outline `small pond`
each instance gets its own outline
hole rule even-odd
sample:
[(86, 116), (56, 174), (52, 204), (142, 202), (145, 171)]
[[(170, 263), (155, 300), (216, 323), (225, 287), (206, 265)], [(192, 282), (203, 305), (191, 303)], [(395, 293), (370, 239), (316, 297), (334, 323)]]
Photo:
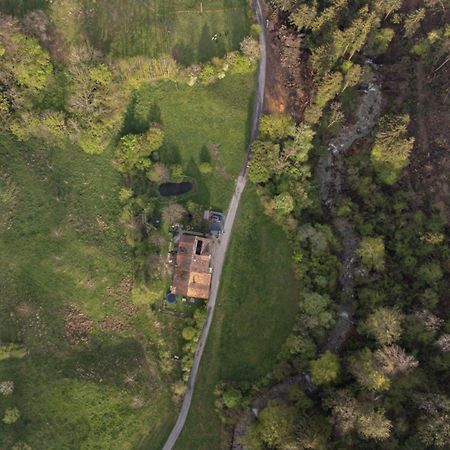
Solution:
[(159, 185), (158, 190), (159, 194), (164, 197), (173, 196), (178, 196), (184, 194), (188, 192), (193, 188), (193, 183), (186, 181), (185, 182), (177, 183), (169, 182)]

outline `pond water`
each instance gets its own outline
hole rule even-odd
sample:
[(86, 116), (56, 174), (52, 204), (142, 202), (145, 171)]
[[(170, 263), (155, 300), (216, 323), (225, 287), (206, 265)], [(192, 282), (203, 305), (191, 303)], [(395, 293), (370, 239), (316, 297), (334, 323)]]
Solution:
[(188, 192), (193, 188), (193, 184), (190, 182), (184, 182), (178, 183), (168, 182), (161, 184), (158, 188), (159, 194), (166, 197), (169, 196), (176, 196), (184, 194)]

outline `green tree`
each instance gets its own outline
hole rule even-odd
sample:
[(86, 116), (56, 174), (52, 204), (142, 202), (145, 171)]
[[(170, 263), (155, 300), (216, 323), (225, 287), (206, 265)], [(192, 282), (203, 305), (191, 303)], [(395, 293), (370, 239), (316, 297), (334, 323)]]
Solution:
[(295, 129), (293, 133), (293, 141), (292, 146), (295, 152), (294, 158), (297, 163), (303, 163), (308, 160), (309, 154), (313, 147), (313, 140), (315, 133), (309, 125), (305, 124), (299, 124)]
[(53, 69), (50, 60), (49, 54), (39, 44), (37, 40), (32, 37), (23, 35), (18, 33), (10, 37), (14, 47), (14, 55), (10, 67), (15, 78), (18, 84), (30, 89), (38, 91), (43, 89), (46, 86)]
[(340, 72), (332, 72), (324, 76), (317, 88), (314, 103), (308, 107), (305, 113), (305, 120), (312, 125), (318, 123), (322, 115), (323, 110), (327, 103), (333, 99), (339, 92), (342, 86), (343, 77)]
[(274, 198), (273, 201), (273, 208), (279, 213), (283, 215), (289, 215), (293, 210), (295, 205), (294, 204), (294, 200), (290, 194), (288, 193), (282, 193)]
[[(283, 445), (291, 441), (294, 428), (295, 409), (283, 403), (270, 402), (268, 406), (261, 411), (255, 423), (253, 423), (250, 427), (254, 434), (254, 441), (262, 443), (269, 448), (283, 448)], [(258, 447), (252, 446), (253, 449)]]
[(363, 264), (368, 270), (375, 270), (379, 272), (384, 271), (385, 247), (383, 237), (364, 237), (361, 241), (358, 250), (358, 256), (360, 257)]
[(126, 174), (132, 174), (138, 171), (144, 171), (149, 169), (151, 164), (150, 160), (148, 158), (150, 151), (143, 146), (140, 137), (136, 135), (127, 135), (122, 137), (117, 148), (116, 153), (117, 168), (119, 172)]
[(391, 421), (385, 417), (385, 413), (383, 409), (373, 410), (375, 409), (370, 409), (361, 413), (357, 420), (357, 431), (364, 439), (385, 440), (389, 438), (391, 433), (392, 425)]
[(189, 326), (184, 328), (183, 327), (182, 333), (183, 339), (187, 340), (188, 341), (194, 340), (198, 335), (198, 333), (196, 329), (191, 326)]
[(334, 382), (338, 379), (340, 372), (340, 362), (339, 357), (335, 354), (327, 351), (316, 360), (315, 361), (311, 361), (310, 366), (312, 378), (313, 382), (318, 385), (329, 384)]
[(211, 164), (207, 162), (203, 162), (199, 164), (199, 169), (202, 174), (207, 174), (211, 173), (213, 169)]
[(310, 4), (303, 3), (296, 9), (290, 14), (290, 22), (297, 27), (300, 32), (303, 28), (309, 29), (312, 25), (317, 15), (316, 5), (314, 4), (308, 5)]
[(372, 2), (375, 9), (379, 14), (383, 14), (386, 19), (391, 13), (396, 11), (400, 9), (402, 5), (403, 1), (404, 0), (376, 0)]
[(252, 157), (250, 161), (249, 178), (253, 183), (262, 183), (267, 182), (273, 173), (274, 167), (276, 164), (279, 151), (279, 146), (270, 142), (255, 141), (252, 147)]
[(372, 29), (378, 22), (376, 12), (369, 12), (368, 7), (364, 6), (358, 11), (357, 15), (348, 28), (342, 30), (338, 28), (334, 31), (332, 39), (335, 54), (335, 58), (345, 57), (349, 60), (363, 47), (369, 34)]
[(401, 324), (403, 319), (403, 316), (398, 309), (385, 307), (380, 307), (371, 314), (361, 326), (361, 331), (366, 334), (375, 338), (380, 345), (389, 345), (397, 341), (400, 337), (402, 330)]
[(321, 328), (327, 328), (331, 326), (334, 320), (332, 314), (328, 309), (330, 302), (329, 297), (315, 292), (308, 292), (303, 294), (300, 304), (301, 317), (306, 327), (313, 330)]
[(222, 397), (224, 405), (228, 408), (235, 408), (240, 406), (242, 402), (243, 399), (242, 394), (239, 390), (232, 388), (228, 389), (226, 389), (223, 393)]
[(369, 44), (370, 50), (373, 54), (378, 55), (384, 53), (387, 49), (390, 43), (395, 35), (395, 31), (391, 28), (380, 28), (373, 33), (370, 39)]
[(358, 84), (361, 78), (362, 74), (362, 70), (361, 66), (356, 64), (352, 64), (345, 73), (344, 78), (344, 80), (342, 90), (344, 90), (348, 87), (350, 87), (354, 86)]
[(157, 150), (162, 146), (164, 139), (164, 131), (158, 126), (153, 126), (145, 133), (143, 135), (141, 139), (143, 149), (142, 150), (145, 155), (149, 155), (153, 152)]
[(327, 27), (331, 27), (336, 24), (338, 18), (341, 12), (346, 8), (348, 4), (348, 0), (332, 0), (331, 5), (323, 10), (317, 17), (312, 24), (312, 28), (316, 33)]
[(450, 447), (450, 399), (444, 395), (434, 394), (419, 394), (414, 396), (415, 402), (419, 404), (419, 408), (422, 410), (423, 414), (418, 420), (417, 424), (418, 428), (419, 437), (426, 446), (432, 446), (443, 449)]
[(291, 355), (297, 355), (304, 359), (308, 360), (314, 358), (316, 354), (316, 346), (314, 342), (310, 337), (301, 335), (297, 335), (291, 334), (286, 341), (286, 346), (288, 350)]
[(443, 277), (443, 273), (439, 263), (435, 262), (427, 262), (419, 267), (417, 274), (417, 280), (419, 284), (431, 286), (435, 286)]
[(292, 10), (292, 9), (295, 5), (297, 1), (298, 0), (270, 0), (274, 8), (278, 9), (282, 11), (286, 11), (288, 12)]
[(260, 133), (263, 139), (266, 139), (274, 141), (278, 141), (285, 138), (293, 134), (295, 128), (295, 124), (292, 118), (287, 114), (276, 114), (264, 115), (261, 118), (259, 128)]
[(108, 86), (112, 81), (112, 76), (111, 72), (108, 67), (104, 64), (100, 64), (89, 71), (89, 76), (92, 81), (96, 84), (100, 86)]
[(388, 115), (382, 117), (378, 123), (378, 130), (375, 136), (375, 141), (371, 151), (371, 157), (372, 163), (381, 180), (387, 184), (392, 184), (396, 182), (402, 169), (408, 164), (410, 153), (414, 144), (414, 138), (407, 138), (407, 128), (410, 120), (408, 115), (396, 116)]
[(2, 419), (5, 424), (14, 424), (19, 419), (21, 414), (20, 413), (19, 409), (16, 407), (10, 407), (5, 410), (5, 413), (3, 419)]

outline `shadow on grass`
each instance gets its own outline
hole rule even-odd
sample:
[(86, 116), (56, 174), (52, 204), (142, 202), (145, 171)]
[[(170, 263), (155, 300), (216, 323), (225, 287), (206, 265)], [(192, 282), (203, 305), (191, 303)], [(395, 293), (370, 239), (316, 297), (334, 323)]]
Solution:
[[(210, 191), (205, 180), (205, 177), (200, 171), (198, 166), (191, 156), (188, 165), (186, 169), (186, 175), (195, 179), (197, 188), (197, 194), (195, 197), (198, 203), (202, 205), (206, 208), (211, 207), (210, 202), (211, 198)], [(212, 173), (205, 176), (214, 176)]]
[(146, 114), (142, 114), (138, 109), (138, 96), (135, 91), (132, 96), (124, 117), (121, 129), (119, 133), (119, 137), (129, 134), (138, 134), (145, 133), (150, 128), (150, 124), (154, 122), (161, 123), (161, 110), (158, 104), (154, 102), (151, 104)]

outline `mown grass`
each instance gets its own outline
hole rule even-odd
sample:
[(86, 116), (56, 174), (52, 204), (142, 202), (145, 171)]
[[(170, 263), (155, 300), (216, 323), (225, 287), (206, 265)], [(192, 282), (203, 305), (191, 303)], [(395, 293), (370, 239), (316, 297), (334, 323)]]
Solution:
[[(169, 385), (171, 379), (162, 375), (158, 362), (158, 351), (150, 344), (160, 338), (153, 318), (148, 317), (145, 309), (133, 310), (124, 281), (132, 275), (132, 262), (116, 219), (119, 209), (117, 198), (120, 181), (111, 163), (112, 151), (96, 157), (87, 156), (71, 145), (53, 148), (37, 141), (29, 144), (17, 143), (7, 136), (0, 136), (0, 172), (9, 174), (9, 184), (15, 196), (9, 221), (2, 221), (0, 233), (0, 338), (2, 342), (18, 341), (24, 344), (29, 354), (22, 359), (1, 361), (0, 380), (14, 379), (16, 388), (14, 393), (0, 402), (0, 415), (7, 406), (18, 406), (22, 416), (15, 425), (0, 424), (0, 448), (11, 448), (14, 442), (24, 441), (34, 449), (113, 449), (134, 448), (143, 434), (170, 427), (174, 405)], [(68, 305), (76, 308), (92, 321), (92, 330), (87, 333), (87, 343), (70, 344), (67, 339), (64, 317)], [(123, 322), (123, 327), (108, 326), (113, 319)], [(135, 381), (125, 382), (127, 376), (132, 376)], [(161, 442), (156, 442), (153, 448), (158, 449)]]
[(220, 420), (214, 410), (214, 387), (221, 381), (241, 381), (254, 382), (267, 373), (273, 366), (281, 346), (289, 334), (294, 322), (298, 301), (297, 293), (299, 288), (290, 265), (290, 250), (285, 233), (265, 215), (253, 187), (249, 186), (245, 192), (240, 207), (224, 271), (214, 320), (197, 379), (192, 406), (184, 429), (176, 446), (177, 450), (204, 450), (228, 448)]
[[(146, 86), (137, 92), (134, 101), (130, 104), (128, 116), (132, 118), (132, 123), (148, 122), (148, 118), (162, 123), (165, 133), (165, 143), (160, 152), (160, 159), (168, 164), (181, 163), (186, 175), (195, 179), (196, 189), (190, 199), (206, 207), (225, 209), (234, 189), (234, 182), (242, 166), (247, 144), (247, 139), (252, 110), (254, 85), (254, 73), (231, 75), (209, 86), (198, 85), (191, 87), (171, 82), (163, 82)], [(205, 156), (209, 154), (208, 144), (215, 144), (218, 148), (219, 159), (215, 160), (210, 155), (213, 171), (207, 174), (200, 173), (199, 166)]]

